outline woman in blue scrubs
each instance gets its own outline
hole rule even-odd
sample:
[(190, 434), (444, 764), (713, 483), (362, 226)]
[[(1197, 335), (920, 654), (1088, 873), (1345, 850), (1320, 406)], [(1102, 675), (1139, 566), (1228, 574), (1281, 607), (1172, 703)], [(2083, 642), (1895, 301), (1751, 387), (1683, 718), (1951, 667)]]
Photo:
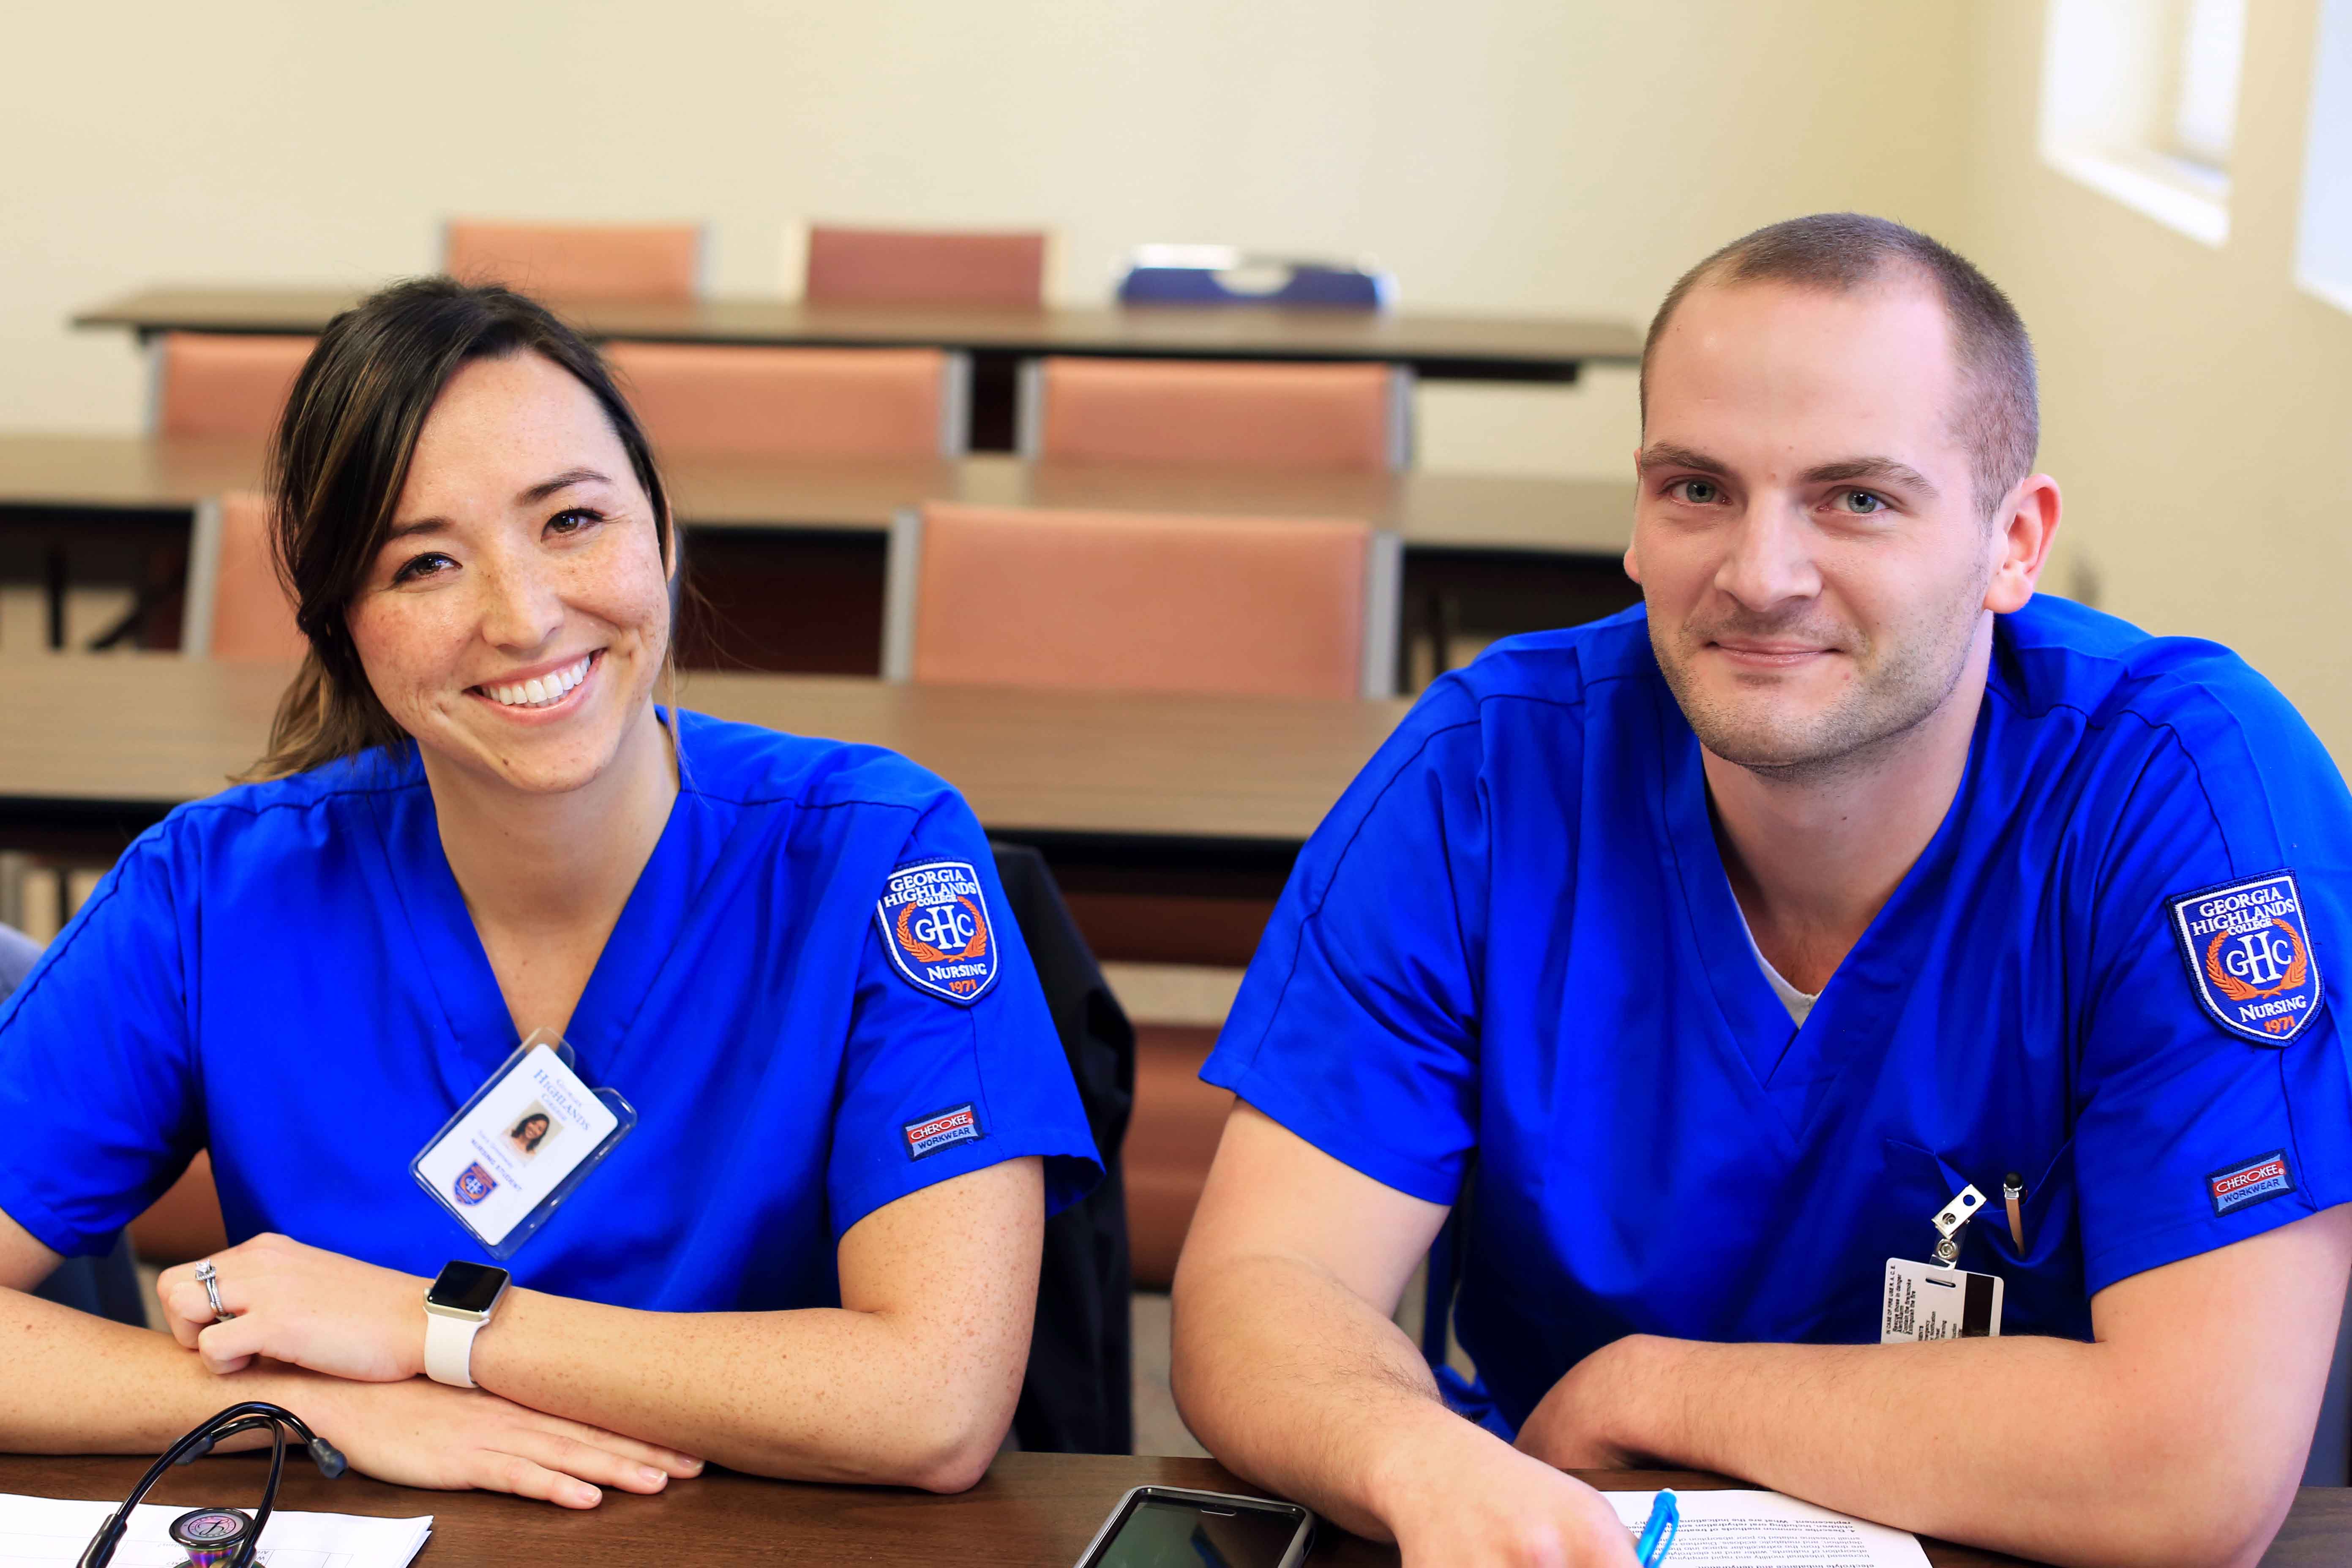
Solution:
[[(311, 648), (253, 782), (180, 809), (134, 844), (0, 1015), (0, 1331), (13, 1356), (0, 1390), (0, 1447), (51, 1452), (152, 1450), (226, 1403), (265, 1397), (294, 1408), (369, 1474), (409, 1485), (495, 1488), (585, 1508), (605, 1485), (650, 1492), (712, 1460), (760, 1474), (962, 1489), (980, 1476), (1007, 1427), (1026, 1357), (1044, 1218), (1094, 1179), (1096, 1156), (1051, 1022), (975, 819), (949, 785), (892, 753), (721, 722), (657, 704), (671, 654), (674, 534), (647, 442), (592, 350), (537, 305), (506, 291), (429, 279), (388, 289), (332, 323), (294, 388), (273, 454), (279, 551)], [(62, 1257), (101, 1247), (208, 1147), (233, 1247), (160, 1286), (178, 1343), (24, 1296)], [(483, 1216), (603, 1137), (619, 1100), (636, 1120), (507, 1256)], [(485, 1321), (428, 1343), (425, 1290), (446, 1267), (476, 1279), (501, 1260), (513, 1280)], [(577, 1078), (533, 1091), (506, 1073), (533, 1037), (566, 1041)], [(446, 1183), (445, 1131), (485, 1089), (478, 1158)], [(506, 1131), (552, 1110), (549, 1133), (524, 1168)]]

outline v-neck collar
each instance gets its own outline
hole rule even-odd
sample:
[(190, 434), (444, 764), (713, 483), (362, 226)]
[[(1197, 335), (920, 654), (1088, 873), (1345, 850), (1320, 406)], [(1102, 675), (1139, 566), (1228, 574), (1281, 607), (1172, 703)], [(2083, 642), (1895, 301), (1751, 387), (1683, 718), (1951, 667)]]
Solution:
[(1658, 684), (1667, 826), (1695, 944), (1738, 1062), (1792, 1136), (1803, 1136), (1831, 1085), (1850, 1063), (1890, 1039), (1895, 1020), (1919, 967), (1913, 955), (1934, 937), (1933, 904), (1940, 896), (1980, 763), (1993, 701), (1990, 689), (1979, 709), (1962, 777), (1935, 834), (1824, 985), (1802, 1026), (1795, 1026), (1759, 967), (1716, 839), (1699, 742), (1662, 682)]
[[(390, 807), (377, 816), (394, 887), (423, 962), (424, 978), (440, 1000), (457, 1047), (443, 1062), (443, 1074), (455, 1101), (463, 1102), (513, 1054), (520, 1039), (441, 840), (435, 802), (412, 746), (409, 758), (418, 775), (415, 787), (382, 799)], [(604, 1084), (673, 952), (682, 915), (693, 905), (709, 868), (711, 847), (698, 831), (698, 796), (688, 785), (682, 726), (664, 713), (677, 752), (681, 783), (658, 838), (601, 952), (563, 1032), (583, 1079)]]

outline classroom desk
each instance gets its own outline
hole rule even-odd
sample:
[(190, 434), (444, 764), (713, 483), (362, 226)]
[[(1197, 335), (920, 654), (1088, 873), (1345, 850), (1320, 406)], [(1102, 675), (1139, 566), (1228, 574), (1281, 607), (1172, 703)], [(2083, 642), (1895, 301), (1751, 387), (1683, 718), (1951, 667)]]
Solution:
[[(1132, 864), (1234, 865), (1281, 868), (1409, 706), (1401, 700), (1298, 700), (1109, 694), (904, 685), (866, 679), (693, 672), (680, 683), (684, 707), (784, 731), (878, 744), (904, 753), (954, 783), (992, 833)], [(129, 652), (112, 656), (45, 655), (0, 661), (0, 844), (53, 831), (134, 832), (177, 804), (215, 793), (258, 755), (289, 668)]]
[[(961, 306), (820, 304), (776, 298), (716, 297), (691, 301), (555, 300), (550, 302), (593, 338), (730, 343), (845, 346), (931, 346), (1018, 358), (1047, 354), (1364, 362), (1404, 363), (1433, 378), (1568, 382), (1584, 362), (1638, 363), (1643, 332), (1625, 321), (1555, 317), (1528, 318), (1253, 306), (992, 308)], [(128, 328), (144, 335), (173, 329), (241, 333), (313, 333), (362, 296), (362, 289), (161, 286), (140, 289), (79, 312), (72, 324), (86, 328)]]
[[(434, 1516), (434, 1533), (417, 1561), (425, 1568), (515, 1568), (519, 1564), (558, 1561), (575, 1568), (635, 1568), (643, 1563), (748, 1562), (781, 1564), (864, 1564), (870, 1568), (1068, 1568), (1128, 1488), (1149, 1484), (1265, 1495), (1205, 1458), (1002, 1454), (978, 1486), (961, 1496), (771, 1481), (716, 1471), (649, 1498), (609, 1490), (598, 1509), (576, 1512), (498, 1494), (425, 1492), (386, 1485), (352, 1474), (329, 1483), (306, 1462), (289, 1460), (280, 1495), (281, 1508), (390, 1517)], [(2263, 1563), (2265, 1568), (2336, 1568), (2352, 1558), (2352, 1490), (2305, 1488)], [(0, 1492), (110, 1501), (125, 1496), (145, 1467), (143, 1459), (0, 1456)], [(215, 1458), (169, 1474), (150, 1496), (160, 1504), (255, 1506), (263, 1468), (255, 1458)], [(1324, 1525), (1307, 1562), (1311, 1568), (1371, 1568), (1398, 1563), (1396, 1552)], [(1579, 1478), (1605, 1489), (1708, 1489), (1738, 1483), (1677, 1471), (1585, 1471)], [(1934, 1568), (1992, 1568), (2019, 1559), (1927, 1539), (1923, 1543)]]
[[(1631, 483), (1409, 470), (1397, 474), (1331, 474), (1025, 462), (1005, 456), (978, 455), (957, 461), (867, 463), (729, 458), (686, 454), (663, 458), (680, 518), (696, 527), (881, 531), (899, 509), (928, 499), (1072, 508), (1360, 519), (1401, 532), (1410, 546), (1612, 558), (1623, 552), (1634, 499)], [(182, 438), (0, 433), (0, 506), (83, 511), (181, 510), (226, 490), (260, 488), (264, 457), (258, 443)]]
[[(924, 500), (1216, 514), (1359, 518), (1398, 531), (1406, 542), (1406, 634), (1436, 638), (1461, 630), (1499, 633), (1589, 619), (1633, 601), (1616, 563), (1628, 540), (1634, 499), (1631, 483), (1406, 470), (1398, 474), (1297, 474), (1218, 469), (1024, 463), (1003, 455), (901, 464), (734, 459), (683, 455), (664, 463), (677, 511), (695, 535), (688, 563), (726, 635), (688, 647), (688, 661), (852, 674), (877, 668), (884, 560), (881, 537), (896, 511)], [(61, 595), (66, 554), (76, 557), (77, 578), (133, 580), (153, 599), (173, 581), (160, 557), (184, 539), (186, 513), (200, 499), (260, 485), (263, 458), (257, 443), (117, 437), (0, 434), (0, 524), (40, 542), (54, 600)], [(175, 644), (177, 621), (149, 627), (148, 647)]]

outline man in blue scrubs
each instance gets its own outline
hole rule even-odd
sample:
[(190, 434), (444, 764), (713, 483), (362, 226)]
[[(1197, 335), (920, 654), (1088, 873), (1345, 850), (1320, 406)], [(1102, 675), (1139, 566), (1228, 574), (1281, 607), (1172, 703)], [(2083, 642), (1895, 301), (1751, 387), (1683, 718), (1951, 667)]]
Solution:
[[(2230, 653), (2032, 595), (2060, 517), (2056, 484), (2031, 471), (2038, 433), (2032, 349), (2007, 299), (1960, 257), (1890, 222), (1836, 214), (1759, 230), (1703, 263), (1667, 297), (1646, 345), (1638, 510), (1627, 563), (1645, 605), (1593, 626), (1513, 639), (1432, 688), (1304, 851), (1204, 1077), (1239, 1096), (1176, 1280), (1176, 1392), (1193, 1431), (1233, 1468), (1402, 1547), (1405, 1563), (1628, 1563), (1628, 1534), (1599, 1496), (1559, 1471), (1653, 1462), (1722, 1472), (1885, 1522), (2059, 1562), (2252, 1562), (2276, 1530), (2305, 1462), (2352, 1262), (2352, 1098), (2328, 980), (2352, 955), (2352, 806), (2327, 753), (2279, 694)], [(1462, 1227), (1457, 1333), (1479, 1376), (1433, 1375), (1389, 1316), (1450, 1213)]]

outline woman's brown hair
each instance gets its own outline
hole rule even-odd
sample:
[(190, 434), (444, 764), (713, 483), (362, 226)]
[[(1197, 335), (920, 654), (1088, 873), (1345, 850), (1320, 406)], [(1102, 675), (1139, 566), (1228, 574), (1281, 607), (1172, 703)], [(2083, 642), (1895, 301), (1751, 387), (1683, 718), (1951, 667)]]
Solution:
[(389, 532), (419, 434), (436, 400), (453, 375), (469, 361), (535, 353), (573, 375), (600, 403), (651, 505), (665, 564), (671, 564), (675, 530), (649, 442), (594, 348), (538, 302), (504, 288), (429, 277), (388, 287), (331, 321), (299, 375), (272, 440), (268, 464), (274, 557), (310, 651), (278, 704), (267, 753), (246, 776), (254, 779), (282, 777), (407, 740), (373, 691), (347, 627), (345, 614)]

